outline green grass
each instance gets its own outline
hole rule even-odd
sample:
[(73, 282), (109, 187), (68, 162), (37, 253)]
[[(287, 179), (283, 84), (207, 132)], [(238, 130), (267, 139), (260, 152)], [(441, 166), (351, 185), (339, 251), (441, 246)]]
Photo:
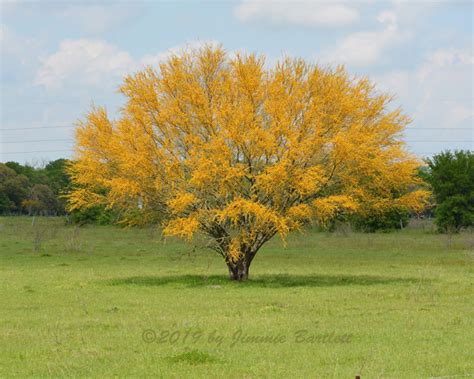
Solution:
[(266, 245), (253, 261), (249, 282), (237, 283), (227, 280), (226, 268), (220, 257), (211, 252), (173, 240), (162, 241), (159, 232), (151, 229), (122, 229), (108, 226), (75, 228), (58, 219), (37, 218), (33, 226), (31, 218), (0, 218), (0, 377), (136, 377), (267, 378), (366, 377), (474, 377), (474, 323), (473, 236), (467, 233), (455, 236), (450, 241), (444, 236), (419, 229), (387, 234), (338, 234), (312, 233), (291, 236), (286, 247), (277, 239)]

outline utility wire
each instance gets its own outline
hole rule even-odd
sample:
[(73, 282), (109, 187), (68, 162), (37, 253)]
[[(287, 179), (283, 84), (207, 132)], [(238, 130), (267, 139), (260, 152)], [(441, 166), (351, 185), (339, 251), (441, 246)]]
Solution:
[(47, 126), (33, 127), (13, 128), (0, 128), (0, 131), (8, 131), (27, 130), (45, 129), (62, 128), (75, 128), (75, 126), (71, 125), (57, 125), (55, 126)]
[[(74, 142), (74, 139), (69, 138), (67, 139), (50, 139), (52, 140), (46, 139), (37, 140), (13, 141), (4, 141), (0, 142), (0, 143), (7, 144), (33, 143), (42, 142), (61, 142), (59, 141), (68, 142)], [(464, 140), (414, 140), (406, 139), (405, 143), (406, 142), (413, 143), (471, 143), (474, 141)]]
[[(73, 125), (55, 125), (53, 126), (45, 126), (33, 127), (11, 128), (0, 128), (0, 131), (6, 131), (27, 130), (45, 129), (64, 128), (74, 128), (77, 126)], [(407, 127), (403, 129), (406, 130), (470, 130), (474, 131), (474, 128), (470, 127), (414, 127)]]
[(4, 155), (13, 154), (20, 154), (39, 153), (43, 153), (62, 152), (73, 152), (73, 150), (69, 149), (66, 149), (62, 150), (48, 150), (30, 151), (26, 151), (8, 152), (1, 152), (0, 154)]
[(474, 131), (474, 128), (470, 127), (438, 127), (440, 128), (432, 127), (406, 127), (408, 128), (404, 128), (404, 130), (469, 130)]
[(9, 144), (30, 143), (43, 142), (52, 142), (65, 141), (74, 142), (74, 140), (72, 139), (53, 139), (51, 140), (45, 139), (41, 140), (35, 140), (17, 141), (3, 141), (0, 143)]
[[(43, 153), (62, 152), (73, 152), (73, 150), (71, 149), (66, 149), (62, 150), (50, 150), (30, 151), (22, 151), (10, 152), (6, 152), (0, 153), (5, 155), (12, 154), (19, 154), (38, 153)], [(415, 152), (411, 151), (410, 153), (414, 154), (423, 155), (427, 155), (436, 154), (440, 153), (440, 151), (436, 152)]]

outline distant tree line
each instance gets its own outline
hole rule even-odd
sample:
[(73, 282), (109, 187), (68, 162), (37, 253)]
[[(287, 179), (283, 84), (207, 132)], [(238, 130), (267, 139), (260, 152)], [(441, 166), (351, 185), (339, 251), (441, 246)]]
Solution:
[[(73, 184), (67, 171), (68, 159), (57, 159), (40, 168), (13, 162), (0, 163), (0, 215), (43, 215), (47, 216), (60, 215), (67, 215), (72, 222), (80, 224), (92, 223), (99, 224), (108, 224), (115, 223), (120, 217), (115, 210), (107, 209), (103, 206), (97, 206), (68, 213), (66, 195), (72, 189)], [(471, 151), (446, 151), (426, 160), (426, 166), (420, 167), (420, 176), (433, 193), (431, 206), (424, 215), (430, 215), (434, 213), (436, 225), (440, 232), (457, 232), (462, 229), (472, 227), (474, 223), (474, 156)], [(382, 230), (390, 230), (403, 228), (407, 225), (410, 214), (402, 209), (395, 209), (378, 214), (360, 215), (338, 221), (349, 222), (356, 230), (371, 232)], [(337, 222), (328, 225), (329, 229), (334, 228)]]
[(71, 162), (66, 159), (58, 159), (48, 163), (43, 167), (35, 167), (31, 165), (12, 162), (0, 163), (0, 215), (27, 215), (32, 216), (37, 215), (50, 216), (67, 215), (69, 220), (74, 223), (81, 224), (93, 223), (100, 224), (110, 224), (115, 222), (116, 218), (114, 212), (99, 206), (72, 212), (67, 212), (67, 195), (73, 185), (66, 166)]
[(71, 184), (70, 179), (66, 172), (65, 168), (68, 161), (65, 159), (60, 159), (50, 162), (42, 168), (38, 168), (28, 165), (22, 165), (16, 162), (0, 163), (0, 213), (4, 215), (62, 215), (66, 213), (66, 200), (62, 195), (66, 193)]

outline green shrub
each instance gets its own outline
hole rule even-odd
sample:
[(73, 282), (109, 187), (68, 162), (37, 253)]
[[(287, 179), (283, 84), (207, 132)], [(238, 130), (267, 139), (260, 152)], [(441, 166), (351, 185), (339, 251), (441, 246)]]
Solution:
[(470, 151), (455, 151), (454, 153), (447, 151), (436, 155), (431, 159), (427, 159), (428, 169), (422, 175), (427, 182), (431, 185), (437, 206), (435, 211), (436, 223), (440, 232), (456, 232), (463, 228), (474, 226), (474, 154)]
[(94, 206), (96, 207), (85, 208), (87, 209), (74, 210), (70, 215), (70, 219), (72, 223), (81, 225), (90, 224), (103, 225), (116, 223), (117, 219), (117, 215), (111, 210), (106, 209), (105, 206)]
[(354, 228), (359, 231), (367, 232), (384, 231), (388, 231), (392, 230), (399, 229), (406, 227), (409, 221), (409, 212), (394, 209), (383, 213), (373, 213), (363, 216), (359, 215), (351, 217), (351, 223)]
[(459, 232), (464, 227), (468, 227), (474, 225), (474, 210), (473, 206), (474, 200), (472, 197), (469, 199), (460, 195), (454, 195), (446, 198), (442, 203), (437, 206), (435, 213), (436, 218), (435, 222), (440, 232)]

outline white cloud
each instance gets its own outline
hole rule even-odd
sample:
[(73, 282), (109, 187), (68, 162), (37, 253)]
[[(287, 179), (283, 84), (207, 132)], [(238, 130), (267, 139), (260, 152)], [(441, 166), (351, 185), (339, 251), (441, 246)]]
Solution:
[(138, 16), (141, 11), (139, 3), (128, 3), (86, 4), (65, 4), (56, 10), (56, 14), (62, 18), (67, 18), (79, 25), (84, 32), (91, 34), (98, 35), (110, 30), (123, 26), (126, 21)]
[(451, 48), (447, 49), (441, 49), (436, 51), (428, 57), (427, 63), (422, 67), (421, 73), (421, 79), (424, 80), (432, 74), (434, 70), (437, 70), (441, 68), (460, 67), (468, 66), (474, 64), (474, 58), (472, 52), (468, 49), (460, 49)]
[(438, 50), (429, 56), (426, 63), (417, 71), (415, 78), (422, 89), (415, 116), (419, 120), (429, 124), (440, 125), (444, 127), (452, 127), (470, 120), (472, 126), (474, 114), (473, 94), (474, 76), (474, 57), (472, 49), (457, 49), (452, 48)]
[(205, 45), (218, 46), (217, 42), (212, 40), (198, 41), (192, 41), (186, 44), (176, 46), (156, 54), (151, 54), (135, 59), (127, 52), (120, 49), (116, 46), (102, 40), (88, 39), (80, 39), (76, 40), (65, 40), (61, 42), (58, 51), (42, 59), (42, 67), (37, 71), (35, 83), (50, 89), (58, 89), (66, 85), (73, 85), (77, 88), (87, 86), (103, 86), (110, 85), (117, 86), (125, 75), (130, 73), (147, 65), (157, 65), (173, 55), (185, 50), (197, 49)]
[(397, 17), (396, 13), (392, 11), (383, 11), (378, 15), (377, 19), (383, 28), (379, 30), (355, 32), (338, 41), (336, 46), (323, 50), (321, 57), (323, 61), (339, 64), (345, 64), (356, 67), (367, 66), (373, 65), (379, 63), (385, 52), (390, 48), (405, 41), (410, 38), (410, 33), (406, 31), (401, 31), (398, 26)]
[(11, 32), (9, 28), (5, 25), (0, 25), (0, 43), (2, 55), (4, 54), (8, 54), (14, 52), (18, 50), (18, 44), (21, 40)]
[(61, 42), (57, 52), (42, 59), (42, 66), (37, 73), (36, 80), (36, 84), (42, 85), (48, 88), (56, 88), (60, 87), (67, 82), (79, 83), (91, 85), (98, 85), (105, 84), (111, 78), (119, 77), (131, 70), (134, 66), (134, 62), (129, 53), (121, 50), (115, 46), (104, 41), (98, 40), (79, 39), (77, 40), (65, 40)]
[(20, 0), (10, 0), (6, 1), (2, 1), (0, 5), (0, 9), (2, 13), (2, 18), (4, 19), (9, 15), (16, 12), (19, 8), (21, 5)]
[(168, 50), (155, 54), (149, 54), (140, 59), (140, 65), (149, 65), (156, 66), (169, 58), (174, 55), (179, 55), (182, 51), (198, 49), (202, 47), (210, 45), (215, 47), (220, 45), (217, 41), (211, 40), (198, 40), (194, 41), (191, 41), (187, 43), (169, 48)]
[[(456, 125), (468, 120), (474, 118), (474, 109), (472, 106), (470, 107), (460, 104), (460, 105), (455, 104), (450, 110), (449, 115), (447, 119), (452, 125)], [(474, 133), (474, 128), (473, 131)]]
[(32, 50), (37, 50), (41, 44), (40, 41), (34, 38), (25, 38), (16, 34), (6, 25), (0, 24), (0, 44), (1, 52), (3, 57), (8, 56), (14, 56), (18, 57), (23, 56), (29, 56)]
[(378, 77), (376, 81), (381, 89), (397, 95), (397, 102), (401, 104), (413, 118), (415, 124), (421, 127), (450, 128), (472, 126), (474, 122), (474, 100), (473, 96), (474, 78), (474, 56), (471, 48), (461, 49), (448, 48), (436, 50), (426, 57), (425, 62), (413, 71), (393, 71)]
[(256, 0), (245, 0), (234, 9), (234, 14), (239, 21), (246, 22), (263, 22), (275, 25), (292, 25), (310, 27), (336, 27), (347, 26), (356, 23), (359, 19), (359, 13), (358, 9), (347, 4), (334, 2), (325, 2), (310, 0), (288, 1)]
[(112, 2), (104, 0), (92, 0), (83, 2), (49, 1), (44, 2), (34, 1), (14, 0), (2, 1), (1, 7), (3, 18), (7, 19), (18, 16), (22, 17), (41, 14), (44, 16), (52, 16), (61, 21), (65, 21), (71, 25), (77, 26), (85, 33), (91, 35), (99, 35), (111, 30), (118, 28), (123, 27), (126, 22), (135, 18), (141, 15), (145, 5), (141, 2)]

